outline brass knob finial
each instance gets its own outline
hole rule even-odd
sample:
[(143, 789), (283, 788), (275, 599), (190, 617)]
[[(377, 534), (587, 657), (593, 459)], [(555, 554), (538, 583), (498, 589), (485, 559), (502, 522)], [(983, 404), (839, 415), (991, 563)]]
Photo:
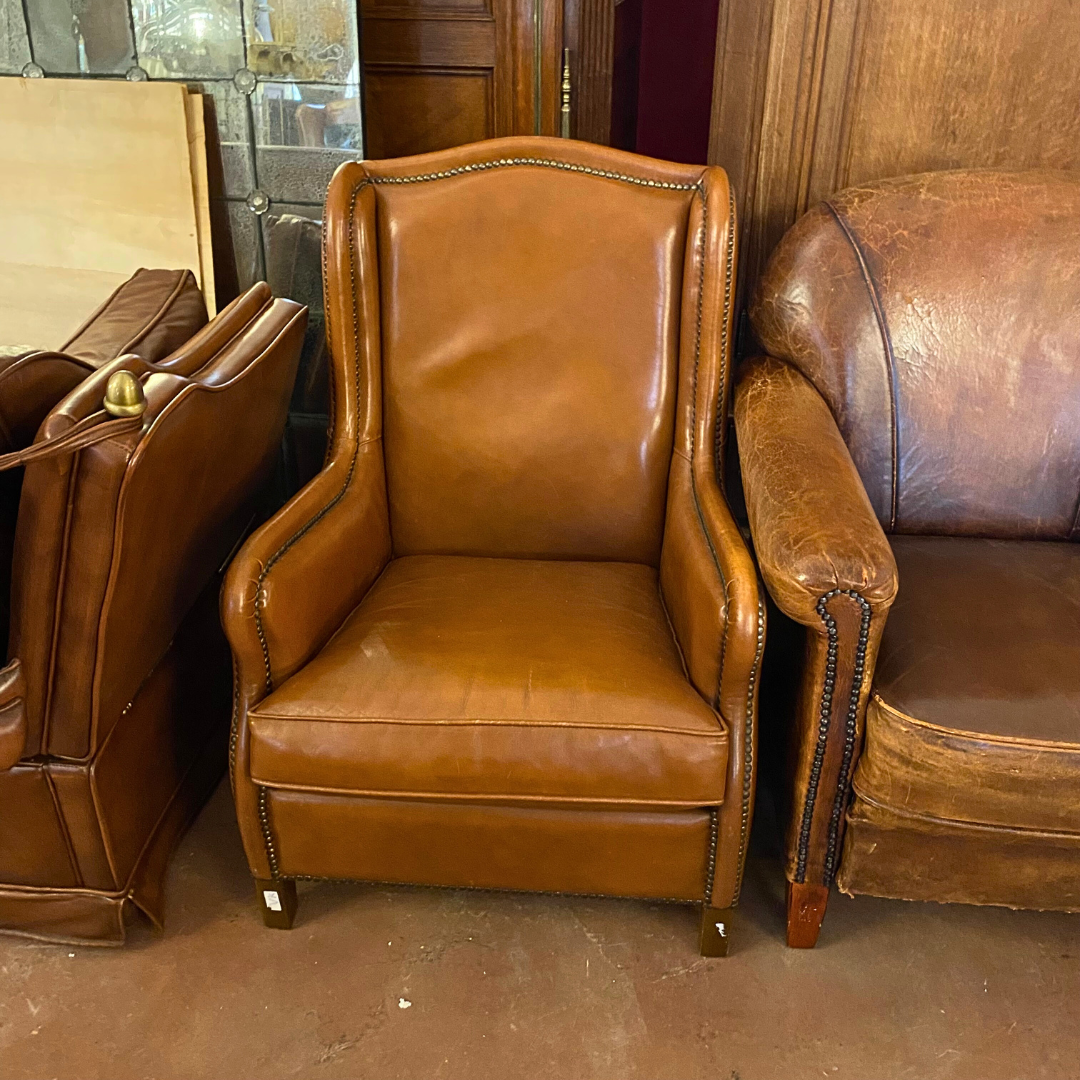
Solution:
[(128, 370), (118, 370), (111, 375), (108, 381), (104, 401), (104, 408), (112, 415), (118, 417), (138, 417), (146, 410), (147, 403), (142, 385), (136, 376)]

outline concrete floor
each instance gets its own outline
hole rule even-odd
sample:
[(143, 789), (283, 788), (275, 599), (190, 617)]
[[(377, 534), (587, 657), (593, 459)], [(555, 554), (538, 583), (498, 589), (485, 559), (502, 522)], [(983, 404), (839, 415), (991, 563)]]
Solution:
[(691, 908), (635, 902), (314, 883), (303, 885), (297, 925), (292, 932), (265, 930), (257, 915), (225, 783), (173, 859), (165, 936), (137, 923), (124, 949), (64, 948), (0, 937), (0, 1077), (68, 1080), (345, 1078), (423, 1080), (635, 1080), (768, 1080), (824, 1077), (857, 1080), (1027, 1080), (1080, 1077), (1080, 917), (834, 897), (817, 951), (797, 953), (783, 945), (782, 876), (762, 819), (729, 959), (704, 961), (696, 954), (696, 916)]

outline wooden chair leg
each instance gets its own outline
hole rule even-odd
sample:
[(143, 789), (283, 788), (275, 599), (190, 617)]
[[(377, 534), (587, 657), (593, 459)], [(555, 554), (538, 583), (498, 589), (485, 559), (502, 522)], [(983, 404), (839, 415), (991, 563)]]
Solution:
[(700, 945), (700, 954), (705, 957), (723, 957), (727, 955), (732, 923), (733, 908), (718, 909), (703, 904), (701, 910)]
[(256, 879), (256, 895), (265, 926), (285, 930), (291, 929), (297, 908), (297, 897), (295, 881), (288, 879)]
[(818, 884), (789, 882), (787, 884), (787, 946), (794, 948), (813, 948), (816, 944), (828, 901), (829, 892), (828, 887)]

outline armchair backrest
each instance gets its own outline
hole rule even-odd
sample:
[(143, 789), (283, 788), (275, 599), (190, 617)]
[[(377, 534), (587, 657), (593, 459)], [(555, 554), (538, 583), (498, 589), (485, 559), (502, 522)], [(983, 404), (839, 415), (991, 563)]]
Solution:
[[(402, 160), (342, 165), (331, 186), (326, 213), (326, 301), (335, 394), (334, 440), (382, 441), (393, 553), (659, 561), (682, 378), (688, 403), (696, 332), (700, 337), (699, 287), (706, 260), (724, 277), (723, 255), (705, 254), (703, 217), (718, 200), (716, 235), (727, 236), (729, 198), (722, 170), (669, 164), (569, 140), (514, 137)], [(716, 366), (721, 350), (709, 337), (707, 364)]]
[(1009, 173), (953, 171), (900, 178), (848, 189), (810, 211), (784, 237), (759, 285), (750, 315), (765, 350), (797, 366), (829, 403), (880, 520), (887, 531), (1042, 539), (1076, 538), (1080, 471), (1080, 176), (1047, 172)]

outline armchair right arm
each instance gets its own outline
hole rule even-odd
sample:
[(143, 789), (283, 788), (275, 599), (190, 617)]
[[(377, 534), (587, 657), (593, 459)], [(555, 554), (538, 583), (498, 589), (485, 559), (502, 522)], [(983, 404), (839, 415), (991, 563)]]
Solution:
[(813, 385), (795, 367), (771, 357), (759, 357), (744, 364), (736, 389), (734, 411), (750, 527), (761, 572), (771, 597), (782, 612), (807, 629), (806, 662), (799, 687), (792, 732), (792, 780), (786, 844), (788, 888), (788, 945), (810, 948), (815, 942), (839, 856), (850, 785), (860, 743), (878, 645), (898, 585), (894, 557), (830, 409)]

